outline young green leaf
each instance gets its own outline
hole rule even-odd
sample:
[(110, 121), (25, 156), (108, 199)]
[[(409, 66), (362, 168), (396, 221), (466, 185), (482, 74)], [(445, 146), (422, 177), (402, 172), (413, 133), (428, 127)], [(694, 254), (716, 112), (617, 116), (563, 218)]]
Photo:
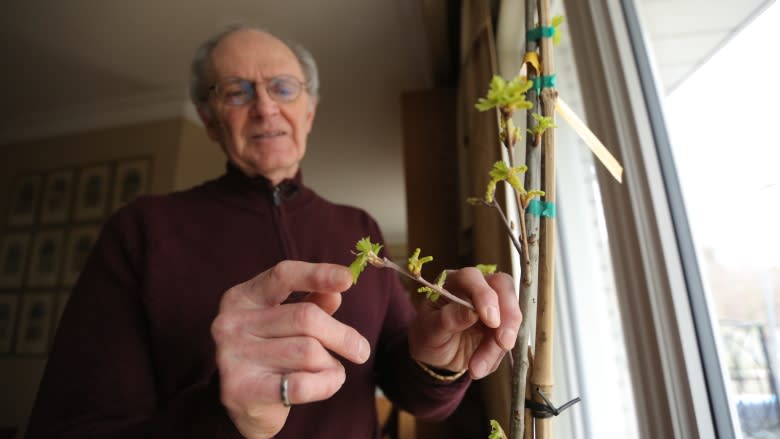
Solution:
[(523, 209), (527, 208), (529, 204), (533, 199), (534, 198), (538, 196), (540, 197), (545, 195), (545, 192), (541, 190), (530, 190), (525, 194), (521, 197), (521, 201)]
[(559, 45), (561, 40), (561, 31), (560, 26), (564, 21), (564, 17), (560, 15), (557, 15), (551, 18), (551, 23), (554, 28), (553, 39), (553, 45)]
[[(513, 146), (522, 138), (521, 134), (521, 130), (515, 125), (513, 119), (506, 120), (502, 117), (500, 120), (500, 130), (499, 135), (500, 141), (504, 144), (509, 146)], [(507, 139), (507, 132), (509, 135), (509, 139)]]
[(477, 264), (476, 267), (483, 275), (487, 275), (492, 274), (496, 272), (497, 266), (496, 264)]
[[(440, 296), (440, 293), (432, 288), (427, 286), (424, 286), (417, 289), (417, 292), (426, 294), (426, 298), (432, 302), (436, 302)], [(444, 284), (446, 280), (447, 274), (446, 270), (440, 273), (435, 282), (436, 286), (443, 288)]]
[(495, 197), (495, 193), (497, 182), (498, 180), (491, 179), (488, 183), (486, 189), (485, 197), (485, 201), (488, 203), (492, 203)]
[(506, 435), (500, 425), (496, 420), (490, 420), (491, 431), (488, 439), (507, 439)]
[(433, 256), (428, 256), (421, 258), (419, 257), (421, 250), (420, 248), (416, 248), (415, 252), (408, 259), (408, 269), (411, 274), (416, 277), (419, 277), (421, 274), (422, 265), (433, 260)]
[(417, 292), (426, 294), (426, 299), (430, 300), (431, 302), (435, 302), (439, 299), (440, 295), (441, 294), (431, 288), (426, 286), (422, 286), (417, 289)]
[(445, 270), (440, 273), (435, 282), (435, 284), (439, 287), (443, 287), (445, 283), (447, 276), (447, 271)]
[(532, 129), (528, 131), (535, 136), (540, 136), (549, 128), (554, 128), (558, 126), (554, 122), (552, 117), (543, 116), (536, 113), (531, 114), (537, 123)]
[[(503, 160), (499, 160), (494, 165), (489, 174), (491, 177), (491, 181), (489, 184), (489, 189), (492, 184), (493, 188), (498, 181), (507, 181), (518, 193), (522, 194), (526, 193), (524, 187), (519, 175), (527, 172), (527, 166), (523, 165), (514, 167), (509, 167)], [(492, 202), (492, 199), (487, 201)]]
[(360, 275), (365, 268), (372, 257), (377, 258), (382, 245), (377, 243), (373, 243), (370, 241), (370, 237), (364, 237), (357, 242), (355, 248), (357, 252), (353, 252), (356, 256), (355, 260), (351, 263), (349, 267), (353, 280), (353, 284), (356, 284)]
[(510, 113), (517, 109), (529, 109), (533, 107), (532, 103), (526, 100), (526, 91), (530, 89), (533, 85), (532, 81), (528, 81), (526, 77), (522, 76), (518, 76), (508, 82), (500, 76), (494, 75), (491, 81), (489, 90), (485, 98), (480, 98), (475, 106), (480, 111), (486, 111), (493, 108), (498, 108), (503, 112)]

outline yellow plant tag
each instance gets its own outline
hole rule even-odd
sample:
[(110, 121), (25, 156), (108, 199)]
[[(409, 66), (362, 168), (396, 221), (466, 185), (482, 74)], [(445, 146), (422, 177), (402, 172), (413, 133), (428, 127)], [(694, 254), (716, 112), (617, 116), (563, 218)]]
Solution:
[(596, 136), (559, 96), (556, 101), (556, 109), (558, 114), (575, 130), (582, 140), (586, 143), (593, 153), (618, 182), (622, 183), (622, 179), (623, 167)]

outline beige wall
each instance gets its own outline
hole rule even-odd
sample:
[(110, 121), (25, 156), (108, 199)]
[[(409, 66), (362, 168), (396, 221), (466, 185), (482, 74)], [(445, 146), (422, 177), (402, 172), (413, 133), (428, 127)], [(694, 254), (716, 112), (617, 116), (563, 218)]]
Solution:
[[(10, 188), (15, 176), (22, 174), (82, 166), (137, 156), (153, 156), (150, 189), (151, 193), (163, 193), (175, 189), (189, 187), (203, 180), (219, 175), (224, 168), (224, 157), (218, 147), (209, 141), (201, 127), (183, 118), (166, 120), (70, 135), (0, 147), (0, 228), (5, 232)], [(0, 426), (25, 426), (45, 364), (45, 356), (0, 354)], [(6, 290), (0, 294), (14, 294)]]
[(177, 190), (186, 189), (200, 183), (214, 178), (222, 174), (225, 169), (226, 158), (220, 146), (209, 139), (203, 127), (183, 118), (180, 128), (178, 158), (175, 168), (175, 176), (173, 188)]

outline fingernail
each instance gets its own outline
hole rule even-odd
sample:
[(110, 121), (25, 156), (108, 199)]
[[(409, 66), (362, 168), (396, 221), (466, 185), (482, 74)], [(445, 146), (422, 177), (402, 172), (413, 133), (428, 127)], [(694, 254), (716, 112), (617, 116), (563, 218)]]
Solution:
[(459, 317), (462, 322), (468, 322), (472, 317), (472, 312), (469, 308), (465, 307), (459, 307)]
[(499, 336), (499, 342), (503, 349), (508, 350), (512, 349), (516, 341), (516, 336), (513, 331), (505, 328), (500, 331)]
[(358, 350), (358, 358), (360, 359), (361, 363), (367, 361), (370, 355), (370, 349), (371, 351), (370, 344), (365, 339), (361, 339), (359, 343)]
[(483, 362), (478, 363), (474, 370), (473, 370), (475, 378), (479, 379), (487, 375), (489, 366), (485, 361), (481, 361)]
[(489, 327), (494, 328), (500, 326), (500, 319), (498, 309), (494, 306), (489, 306), (485, 309), (486, 323)]
[(333, 269), (330, 276), (332, 282), (336, 284), (341, 284), (347, 282), (348, 278), (351, 282), (351, 276), (345, 270), (337, 269)]

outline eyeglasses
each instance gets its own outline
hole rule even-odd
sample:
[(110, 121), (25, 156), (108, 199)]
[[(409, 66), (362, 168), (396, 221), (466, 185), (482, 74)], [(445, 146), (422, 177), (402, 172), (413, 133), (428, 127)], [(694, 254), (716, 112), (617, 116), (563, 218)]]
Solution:
[(219, 81), (208, 89), (214, 92), (217, 97), (222, 103), (232, 106), (242, 106), (251, 102), (257, 98), (257, 85), (264, 84), (268, 96), (275, 101), (281, 103), (288, 103), (296, 99), (301, 93), (305, 86), (303, 82), (292, 76), (283, 75), (274, 77), (260, 83), (240, 78), (229, 78)]

